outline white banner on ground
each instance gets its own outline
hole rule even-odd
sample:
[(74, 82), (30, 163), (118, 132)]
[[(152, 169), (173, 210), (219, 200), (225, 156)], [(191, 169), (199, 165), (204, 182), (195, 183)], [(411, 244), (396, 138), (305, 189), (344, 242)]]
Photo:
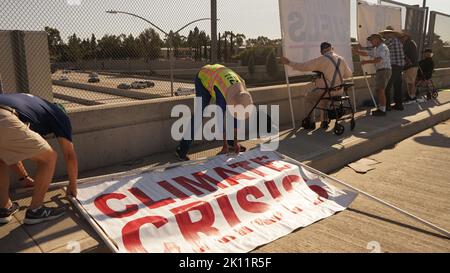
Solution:
[(78, 192), (78, 200), (83, 208), (114, 243), (117, 247), (118, 252), (147, 252), (151, 253), (172, 252), (216, 252), (227, 253), (246, 252), (288, 234), (297, 229), (311, 224), (345, 209), (356, 197), (356, 193), (349, 191), (341, 191), (327, 184), (316, 175), (298, 166), (282, 161), (276, 153), (253, 150), (233, 158), (218, 156), (200, 164), (129, 176), (111, 181), (106, 180), (80, 185)]
[[(358, 1), (357, 18), (358, 16), (358, 40), (362, 46), (368, 46), (367, 39), (371, 35), (385, 30), (387, 26), (391, 26), (397, 31), (401, 31), (402, 27), (401, 8), (397, 7), (382, 5), (373, 4), (363, 1)], [(363, 71), (367, 74), (375, 74), (376, 70), (374, 65), (363, 65)], [(362, 58), (363, 60), (369, 58)]]
[[(320, 56), (320, 44), (323, 42), (330, 42), (333, 46), (336, 53), (344, 58), (353, 71), (350, 30), (350, 0), (279, 0), (279, 4), (281, 23), (283, 42), (283, 52), (284, 56), (295, 62), (304, 62)], [(296, 76), (303, 74), (302, 72), (295, 71), (289, 67), (287, 72), (289, 77)]]

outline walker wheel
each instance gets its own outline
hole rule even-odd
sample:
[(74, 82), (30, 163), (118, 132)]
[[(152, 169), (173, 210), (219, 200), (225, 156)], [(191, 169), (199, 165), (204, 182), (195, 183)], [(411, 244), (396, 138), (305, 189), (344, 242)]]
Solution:
[(344, 126), (340, 124), (336, 124), (334, 128), (334, 133), (338, 136), (342, 135), (345, 131), (345, 130)]
[(432, 93), (432, 97), (435, 99), (437, 99), (439, 95), (437, 91), (433, 90)]
[(302, 122), (302, 127), (307, 130), (313, 130), (317, 127), (316, 126), (314, 122), (312, 122), (310, 118), (305, 118)]

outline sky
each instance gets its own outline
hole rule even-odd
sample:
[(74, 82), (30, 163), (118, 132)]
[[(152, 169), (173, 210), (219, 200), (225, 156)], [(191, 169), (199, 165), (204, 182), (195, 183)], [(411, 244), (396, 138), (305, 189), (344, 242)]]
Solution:
[[(115, 15), (107, 14), (105, 10), (114, 9), (134, 13), (146, 18), (167, 32), (171, 30), (177, 30), (189, 22), (201, 18), (206, 18), (210, 16), (210, 0), (204, 0), (102, 0), (0, 0), (0, 29), (14, 29), (41, 30), (46, 26), (56, 27), (60, 30), (64, 39), (74, 33), (83, 38), (90, 37), (93, 32), (98, 38), (107, 33), (111, 34), (130, 33), (136, 35), (149, 25), (139, 19), (124, 15)], [(259, 36), (266, 36), (270, 38), (281, 38), (278, 5), (278, 0), (218, 0), (218, 32), (232, 30), (236, 33), (243, 33), (249, 38), (255, 38)], [(444, 13), (450, 14), (450, 0), (426, 0), (430, 9)], [(190, 26), (181, 34), (187, 36), (189, 30), (196, 26), (208, 33), (210, 32), (210, 21), (203, 21)], [(450, 41), (450, 19), (438, 20), (438, 28), (445, 30)], [(355, 4), (357, 0), (352, 0), (352, 37), (356, 36), (356, 25), (355, 21), (356, 13)], [(422, 5), (423, 0), (396, 0), (400, 2), (413, 5), (417, 4)], [(376, 3), (378, 0), (366, 0), (370, 2)]]

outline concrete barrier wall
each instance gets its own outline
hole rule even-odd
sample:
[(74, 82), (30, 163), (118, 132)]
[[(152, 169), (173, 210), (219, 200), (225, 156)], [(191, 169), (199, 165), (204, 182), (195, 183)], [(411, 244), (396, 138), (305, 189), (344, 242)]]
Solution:
[(125, 90), (117, 88), (113, 88), (104, 86), (75, 82), (56, 80), (52, 80), (53, 84), (55, 85), (72, 88), (91, 91), (95, 92), (102, 93), (134, 99), (139, 100), (143, 100), (148, 99), (146, 100), (154, 99), (160, 97), (159, 95), (155, 94), (149, 94), (132, 90)]
[(24, 43), (26, 64), (28, 81), (28, 93), (39, 96), (48, 100), (49, 101), (53, 101), (53, 92), (47, 92), (47, 90), (52, 90), (52, 86), (50, 66), (50, 56), (47, 38), (47, 33), (43, 31), (36, 32), (32, 31), (26, 31), (24, 34)]
[(15, 93), (19, 92), (28, 93), (39, 96), (53, 102), (52, 84), (51, 81), (50, 62), (50, 58), (47, 40), (47, 34), (43, 31), (0, 31), (0, 80), (2, 81), (3, 93)]
[[(91, 60), (75, 62), (64, 62), (54, 63), (55, 67), (59, 69), (72, 69), (95, 70), (109, 70), (124, 71), (149, 70), (168, 70), (170, 65), (168, 60), (152, 60), (147, 62), (143, 59), (132, 59), (118, 60), (107, 59), (103, 60)], [(207, 64), (207, 62), (201, 61), (184, 60), (176, 59), (174, 65), (174, 69), (198, 69)], [(234, 67), (238, 65), (238, 63), (227, 63), (226, 66), (230, 67)]]
[[(69, 114), (72, 122), (74, 134), (74, 142), (78, 154), (80, 171), (90, 170), (141, 158), (152, 154), (174, 150), (177, 143), (173, 141), (170, 133), (172, 124), (176, 120), (170, 118), (171, 109), (177, 104), (185, 104), (192, 108), (193, 104), (193, 96), (181, 98), (167, 98), (112, 105), (101, 105), (72, 110)], [(280, 123), (288, 128), (291, 124), (287, 89), (284, 85), (250, 89), (256, 104), (279, 105), (281, 110), (280, 117)], [(313, 84), (296, 84), (291, 86), (295, 116), (298, 126), (316, 100), (315, 96), (308, 94), (313, 87)], [(363, 78), (355, 78), (355, 89), (358, 106), (370, 98), (365, 82)], [(439, 87), (450, 86), (450, 69), (440, 69), (435, 74), (435, 82)], [(59, 155), (56, 176), (63, 176), (66, 172), (60, 151), (55, 139), (49, 139), (50, 144), (58, 151)]]
[(14, 93), (17, 89), (16, 75), (15, 62), (13, 52), (13, 47), (11, 39), (11, 31), (0, 31), (0, 80), (2, 81), (3, 93)]

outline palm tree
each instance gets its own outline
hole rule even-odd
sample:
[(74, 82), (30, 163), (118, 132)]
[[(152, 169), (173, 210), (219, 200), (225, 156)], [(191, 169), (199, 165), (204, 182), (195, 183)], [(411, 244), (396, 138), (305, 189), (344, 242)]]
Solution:
[(244, 46), (243, 45), (246, 38), (246, 36), (244, 34), (240, 33), (239, 33), (235, 35), (236, 43), (238, 47)]
[[(209, 58), (208, 57), (207, 51), (208, 52), (207, 48), (209, 43), (210, 43), (210, 39), (208, 35), (204, 32), (206, 31), (201, 31), (199, 34), (199, 45), (200, 53), (201, 53), (202, 50), (201, 50), (203, 46), (203, 57), (205, 59)], [(202, 54), (200, 54), (200, 57), (201, 59), (202, 55)]]
[(223, 33), (224, 47), (224, 60), (226, 63), (229, 59), (229, 53), (228, 40), (228, 36), (230, 36), (230, 47), (232, 51), (233, 43), (233, 35), (234, 35), (232, 31), (226, 31)]

